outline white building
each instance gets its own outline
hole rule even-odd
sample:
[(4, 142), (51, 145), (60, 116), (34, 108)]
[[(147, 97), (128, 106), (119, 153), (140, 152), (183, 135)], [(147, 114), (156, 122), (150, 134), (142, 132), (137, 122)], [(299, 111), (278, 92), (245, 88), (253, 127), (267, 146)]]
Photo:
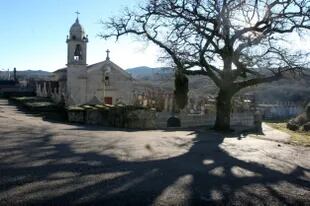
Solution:
[(64, 101), (67, 106), (87, 104), (100, 104), (104, 103), (109, 104), (115, 104), (120, 103), (129, 104), (133, 104), (133, 99), (134, 81), (131, 75), (111, 61), (109, 57), (109, 51), (107, 51), (107, 56), (106, 60), (92, 65), (87, 65), (87, 49), (88, 37), (85, 33), (85, 31), (79, 22), (78, 17), (75, 22), (71, 27), (69, 36), (67, 36), (67, 43), (68, 47), (67, 56), (67, 67), (58, 70), (53, 73), (53, 81), (47, 82), (37, 82), (37, 96), (50, 97), (57, 102)]

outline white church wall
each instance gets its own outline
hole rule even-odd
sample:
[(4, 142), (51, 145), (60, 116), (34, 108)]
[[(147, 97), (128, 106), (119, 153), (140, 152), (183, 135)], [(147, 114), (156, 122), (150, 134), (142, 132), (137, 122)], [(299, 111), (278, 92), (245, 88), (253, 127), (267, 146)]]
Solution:
[(134, 91), (133, 85), (133, 81), (118, 70), (116, 69), (112, 69), (109, 75), (109, 84), (110, 85), (106, 86), (105, 92), (105, 96), (109, 96), (113, 97), (113, 104), (119, 103), (123, 103), (129, 105), (129, 104), (133, 104), (133, 89)]
[(76, 65), (68, 67), (67, 74), (67, 99), (66, 104), (71, 106), (75, 105), (79, 105), (87, 103), (87, 97), (86, 99), (87, 90), (86, 86), (87, 82), (87, 77), (86, 66), (82, 65)]
[(95, 67), (90, 71), (88, 71), (87, 76), (88, 76), (87, 87), (87, 102), (92, 102), (97, 99), (101, 103), (105, 102), (104, 101), (104, 97), (103, 90), (104, 92), (103, 77), (103, 73), (100, 69), (100, 66), (102, 65), (95, 65)]
[[(126, 75), (112, 64), (108, 61), (91, 66), (91, 68), (88, 72), (87, 93), (87, 102), (93, 102), (94, 100), (98, 100), (102, 103), (104, 103), (104, 97), (108, 97), (112, 98), (112, 104), (122, 103), (127, 104), (133, 104), (133, 83), (131, 78), (128, 78), (131, 76)], [(108, 77), (108, 80), (104, 78)]]
[(52, 78), (52, 80), (57, 81), (62, 81), (66, 80), (67, 76), (67, 71), (66, 69), (68, 68), (65, 68), (60, 71), (56, 71), (58, 72), (53, 73)]

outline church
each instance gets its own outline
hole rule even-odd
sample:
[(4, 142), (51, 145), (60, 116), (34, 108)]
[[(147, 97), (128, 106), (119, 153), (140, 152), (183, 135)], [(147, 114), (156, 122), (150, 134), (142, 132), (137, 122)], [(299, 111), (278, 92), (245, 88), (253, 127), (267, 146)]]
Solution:
[(120, 103), (123, 104), (132, 104), (133, 102), (134, 80), (131, 75), (110, 60), (109, 54), (110, 50), (107, 50), (107, 56), (105, 60), (91, 65), (87, 65), (87, 50), (88, 36), (79, 21), (77, 16), (75, 23), (71, 26), (69, 34), (66, 41), (67, 45), (67, 63), (66, 67), (53, 72), (52, 81), (37, 82), (36, 89), (37, 96), (52, 98), (55, 102), (59, 102), (63, 103), (67, 106), (71, 106), (87, 104), (111, 104), (111, 105)]

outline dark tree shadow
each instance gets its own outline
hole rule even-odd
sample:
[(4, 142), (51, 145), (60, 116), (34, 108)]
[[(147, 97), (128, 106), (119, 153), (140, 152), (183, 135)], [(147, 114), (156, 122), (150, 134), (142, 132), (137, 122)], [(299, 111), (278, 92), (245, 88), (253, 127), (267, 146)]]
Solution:
[[(34, 161), (42, 161), (43, 163), (38, 165), (28, 162), (27, 166), (20, 166), (25, 162), (6, 163), (5, 158), (9, 158), (4, 155), (0, 160), (0, 205), (32, 204), (37, 205), (58, 205), (79, 204), (102, 205), (155, 205), (160, 198), (162, 203), (178, 203), (177, 199), (184, 200), (180, 203), (187, 205), (239, 205), (259, 204), (264, 205), (277, 204), (302, 205), (307, 203), (298, 195), (294, 196), (284, 194), (273, 188), (272, 185), (285, 183), (299, 188), (303, 188), (309, 191), (309, 182), (301, 178), (308, 169), (298, 167), (291, 173), (287, 174), (268, 168), (263, 165), (252, 162), (245, 162), (232, 156), (220, 147), (224, 139), (230, 135), (213, 132), (198, 130), (194, 133), (196, 137), (191, 148), (184, 154), (174, 157), (157, 160), (133, 161), (123, 161), (113, 157), (92, 152), (84, 153), (79, 153), (75, 151), (70, 143), (52, 143), (53, 134), (49, 134), (46, 130), (42, 129), (42, 135), (34, 136), (16, 138), (16, 145), (8, 148), (0, 147), (0, 153), (15, 151)], [(259, 174), (255, 176), (236, 176), (231, 170), (236, 167)], [(21, 192), (22, 196), (16, 197), (12, 196), (21, 186), (34, 187)], [(6, 142), (12, 135), (8, 134), (1, 134), (0, 141)], [(54, 181), (61, 183), (53, 185), (49, 183)], [(108, 149), (111, 145), (107, 145), (102, 150)], [(42, 182), (40, 186), (36, 187), (37, 182)], [(65, 176), (72, 173), (77, 176)], [(256, 191), (252, 188), (263, 188)], [(231, 136), (236, 137), (236, 133)], [(59, 173), (63, 175), (54, 175)]]

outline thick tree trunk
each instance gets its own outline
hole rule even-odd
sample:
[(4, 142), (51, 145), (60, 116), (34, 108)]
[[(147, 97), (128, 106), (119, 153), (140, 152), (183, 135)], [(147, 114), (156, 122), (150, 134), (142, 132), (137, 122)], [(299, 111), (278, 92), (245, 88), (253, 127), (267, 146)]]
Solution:
[(231, 102), (233, 94), (230, 92), (229, 91), (220, 89), (219, 93), (218, 94), (216, 106), (216, 121), (214, 127), (215, 130), (224, 131), (229, 131), (231, 130), (230, 125), (230, 116), (232, 107), (232, 103)]

